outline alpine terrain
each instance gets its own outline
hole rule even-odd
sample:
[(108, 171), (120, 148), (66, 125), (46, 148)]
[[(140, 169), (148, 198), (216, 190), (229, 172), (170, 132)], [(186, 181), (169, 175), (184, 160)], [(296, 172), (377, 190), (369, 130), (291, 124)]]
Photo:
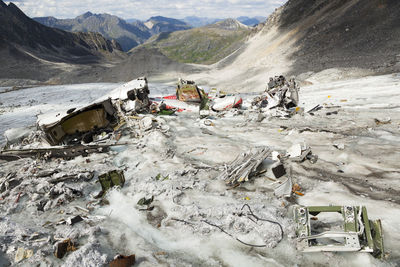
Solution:
[[(66, 16), (56, 8), (68, 8), (76, 2), (68, 0), (42, 1), (24, 0), (6, 4), (0, 1), (0, 266), (230, 266), (356, 266), (400, 267), (400, 0), (323, 0), (215, 1), (84, 1), (74, 12), (90, 9), (100, 12), (110, 12), (129, 18), (147, 18), (125, 20), (114, 15), (87, 12), (73, 19), (57, 19), (53, 17), (28, 18), (17, 6), (29, 14)], [(206, 18), (215, 14), (235, 14), (235, 18)], [(262, 14), (263, 10), (271, 10), (279, 5), (272, 14)], [(172, 14), (185, 19), (167, 18), (164, 14)]]

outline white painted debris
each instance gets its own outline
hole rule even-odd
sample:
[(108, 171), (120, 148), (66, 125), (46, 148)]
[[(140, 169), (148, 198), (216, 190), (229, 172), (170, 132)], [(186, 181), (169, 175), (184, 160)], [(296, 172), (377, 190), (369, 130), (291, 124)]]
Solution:
[(152, 123), (152, 118), (147, 116), (145, 117), (144, 117), (140, 120), (140, 124), (141, 128), (145, 131), (149, 130), (153, 127), (152, 125), (153, 121)]
[(237, 95), (233, 95), (235, 96), (226, 96), (222, 98), (217, 98), (213, 99), (213, 102), (212, 109), (216, 111), (221, 111), (228, 110), (235, 107), (239, 107), (242, 103), (243, 101), (241, 97)]
[(345, 147), (346, 146), (342, 143), (335, 143), (333, 146), (339, 150), (343, 150)]
[(147, 80), (144, 76), (140, 78), (136, 79), (122, 85), (113, 90), (109, 93), (98, 99), (94, 102), (101, 102), (107, 99), (117, 100), (127, 100), (129, 97), (129, 93), (135, 89), (139, 89), (146, 88), (147, 86)]
[(273, 151), (271, 155), (272, 156), (272, 160), (276, 161), (279, 160), (280, 160), (281, 156), (279, 152), (275, 151)]
[(292, 192), (292, 189), (293, 185), (291, 177), (289, 175), (286, 180), (277, 186), (274, 190), (274, 192), (275, 196), (280, 197), (290, 197)]
[(287, 150), (287, 155), (291, 158), (300, 157), (302, 153), (303, 148), (304, 146), (304, 150), (306, 147), (303, 143), (303, 147), (302, 144), (295, 144)]
[(199, 110), (199, 105), (194, 103), (180, 101), (175, 99), (163, 99), (163, 102), (170, 108), (175, 108), (179, 110), (190, 112), (198, 112)]
[(289, 148), (286, 155), (288, 157), (293, 161), (300, 162), (304, 161), (305, 159), (309, 159), (312, 164), (316, 163), (318, 159), (317, 155), (312, 154), (311, 148), (305, 143), (300, 143), (302, 144), (296, 144)]

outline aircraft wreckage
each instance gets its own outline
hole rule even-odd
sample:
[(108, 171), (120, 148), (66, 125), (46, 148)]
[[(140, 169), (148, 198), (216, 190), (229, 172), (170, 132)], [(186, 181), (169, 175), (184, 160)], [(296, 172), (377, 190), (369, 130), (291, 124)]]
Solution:
[(112, 131), (112, 127), (117, 125), (118, 121), (118, 117), (123, 117), (122, 111), (127, 112), (133, 111), (137, 112), (144, 109), (147, 109), (150, 103), (148, 98), (149, 90), (146, 78), (139, 78), (123, 85), (115, 89), (111, 92), (93, 103), (83, 107), (70, 109), (64, 113), (49, 114), (39, 115), (37, 123), (38, 127), (44, 132), (46, 141), (51, 145), (57, 145), (61, 143), (69, 143), (74, 139), (81, 139), (87, 143), (93, 140), (92, 135), (99, 131), (106, 130)]
[[(138, 129), (143, 132), (155, 127), (164, 132), (169, 129), (154, 117), (147, 116), (137, 117), (139, 113), (157, 115), (170, 115), (178, 111), (191, 111), (196, 107), (201, 118), (207, 118), (212, 113), (228, 111), (234, 108), (240, 109), (244, 100), (238, 95), (229, 95), (213, 88), (208, 94), (193, 81), (179, 79), (176, 89), (176, 95), (166, 96), (159, 98), (149, 98), (149, 89), (147, 79), (143, 77), (131, 81), (118, 87), (92, 103), (85, 106), (77, 107), (61, 112), (39, 115), (37, 121), (37, 127), (41, 132), (40, 137), (51, 146), (43, 147), (15, 149), (3, 149), (0, 153), (0, 159), (13, 160), (23, 157), (47, 157), (49, 152), (55, 157), (73, 157), (86, 153), (97, 152), (113, 144), (121, 145), (118, 141), (124, 127), (131, 131)], [(298, 249), (305, 252), (340, 251), (338, 252), (352, 251), (369, 252), (379, 258), (384, 258), (383, 234), (380, 220), (373, 221), (369, 220), (366, 208), (362, 206), (296, 206), (294, 210), (294, 220), (298, 242)], [(235, 187), (262, 173), (270, 171), (274, 181), (280, 183), (274, 190), (276, 197), (291, 197), (291, 193), (297, 193), (299, 186), (292, 183), (292, 177), (285, 167), (286, 161), (301, 162), (307, 159), (314, 164), (318, 158), (306, 144), (298, 144), (289, 149), (286, 154), (281, 154), (266, 147), (260, 147), (241, 154), (231, 163), (225, 165), (218, 178), (225, 181), (227, 185)], [(299, 89), (294, 79), (287, 81), (282, 75), (270, 79), (268, 86), (264, 93), (253, 100), (249, 109), (258, 113), (276, 111), (275, 116), (290, 116), (299, 112)], [(343, 224), (340, 230), (319, 232), (315, 224), (318, 216), (325, 213), (341, 214)], [(99, 193), (99, 198), (112, 186), (124, 186), (125, 178), (122, 171), (115, 170), (98, 176), (103, 190)], [(101, 141), (114, 139), (115, 143), (108, 143), (103, 146)], [(272, 160), (267, 158), (272, 155)]]

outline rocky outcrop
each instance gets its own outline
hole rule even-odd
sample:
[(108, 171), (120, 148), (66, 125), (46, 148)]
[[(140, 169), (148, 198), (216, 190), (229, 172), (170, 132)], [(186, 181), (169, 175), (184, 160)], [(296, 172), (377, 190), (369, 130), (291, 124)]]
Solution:
[(114, 39), (110, 41), (110, 40), (105, 39), (101, 34), (93, 32), (83, 33), (85, 32), (76, 32), (78, 33), (73, 33), (77, 36), (77, 41), (79, 41), (83, 40), (84, 41), (80, 43), (85, 46), (89, 49), (99, 51), (103, 51), (114, 52), (112, 51), (117, 50), (121, 51), (122, 49), (121, 45), (115, 40)]

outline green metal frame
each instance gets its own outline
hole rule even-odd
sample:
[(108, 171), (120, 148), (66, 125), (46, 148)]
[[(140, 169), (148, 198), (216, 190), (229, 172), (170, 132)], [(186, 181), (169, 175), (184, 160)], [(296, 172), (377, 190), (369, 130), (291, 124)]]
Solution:
[[(374, 257), (383, 258), (384, 256), (383, 234), (380, 220), (369, 221), (366, 207), (362, 206), (311, 206), (307, 207), (303, 206), (297, 206), (294, 210), (294, 217), (297, 226), (296, 231), (298, 238), (298, 248), (306, 252), (329, 251), (355, 251), (368, 252), (372, 253)], [(311, 235), (311, 222), (310, 224), (311, 215), (316, 216), (321, 213), (331, 213), (336, 212), (342, 214), (344, 222), (342, 232), (329, 231), (316, 235)], [(317, 241), (321, 238), (339, 238), (344, 238), (345, 242), (340, 244), (318, 245), (318, 242), (311, 242), (312, 240)]]

